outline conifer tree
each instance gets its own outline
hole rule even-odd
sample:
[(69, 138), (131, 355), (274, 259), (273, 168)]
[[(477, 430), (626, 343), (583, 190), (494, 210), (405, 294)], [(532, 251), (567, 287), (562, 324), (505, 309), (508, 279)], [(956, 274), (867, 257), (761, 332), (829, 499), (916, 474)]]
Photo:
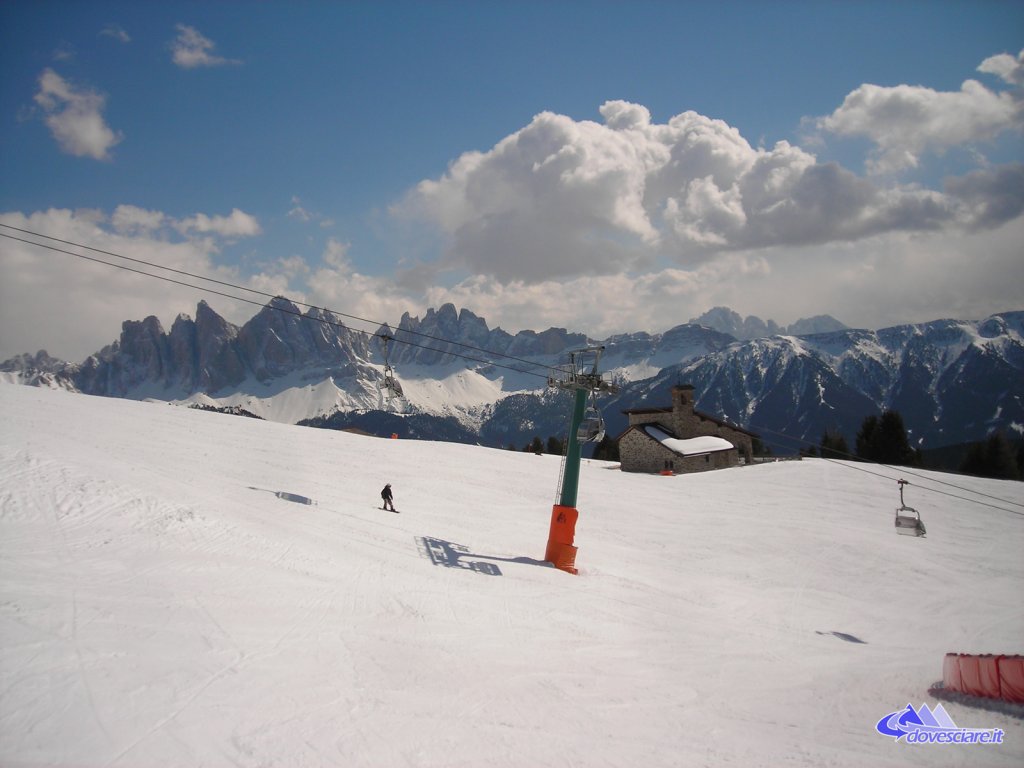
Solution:
[(539, 436), (534, 436), (531, 442), (524, 447), (523, 452), (531, 452), (539, 455), (543, 455), (543, 444)]
[(847, 459), (851, 457), (851, 453), (845, 438), (838, 430), (828, 428), (823, 434), (820, 445), (822, 458)]
[(901, 415), (897, 411), (885, 410), (880, 417), (872, 415), (865, 419), (856, 438), (856, 452), (859, 459), (890, 465), (912, 465), (917, 463), (915, 452), (909, 443)]
[(618, 441), (606, 434), (594, 449), (593, 458), (596, 459), (610, 461), (620, 461), (619, 446)]
[(1021, 475), (1013, 448), (1005, 434), (1001, 431), (995, 431), (985, 441), (972, 444), (960, 467), (960, 471), (972, 475), (1000, 479), (1020, 479)]

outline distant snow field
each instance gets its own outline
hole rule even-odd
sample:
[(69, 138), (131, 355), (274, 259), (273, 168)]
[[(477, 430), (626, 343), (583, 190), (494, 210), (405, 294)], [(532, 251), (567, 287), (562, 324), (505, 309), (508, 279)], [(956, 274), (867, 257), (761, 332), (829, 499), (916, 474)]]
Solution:
[[(580, 478), (577, 577), (542, 564), (561, 460), (465, 445), (370, 438), (147, 403), (0, 384), (0, 765), (7, 766), (886, 766), (1024, 766), (1024, 720), (1015, 708), (943, 701), (957, 727), (1003, 729), (1002, 745), (908, 745), (877, 733), (875, 723), (909, 704), (936, 703), (927, 690), (940, 680), (945, 652), (1024, 653), (1024, 484), (816, 460), (762, 465), (675, 477), (624, 474), (613, 464), (585, 460)], [(906, 502), (920, 511), (929, 533), (924, 539), (895, 535), (893, 521), (901, 475), (910, 480)], [(380, 510), (379, 489), (391, 482), (399, 515)]]

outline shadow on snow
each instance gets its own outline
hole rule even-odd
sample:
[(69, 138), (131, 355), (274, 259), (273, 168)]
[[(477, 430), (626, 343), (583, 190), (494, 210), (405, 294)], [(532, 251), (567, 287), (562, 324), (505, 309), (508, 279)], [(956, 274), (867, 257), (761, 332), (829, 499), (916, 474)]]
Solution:
[(263, 489), (250, 486), (250, 490), (272, 493), (278, 498), (284, 500), (295, 503), (307, 505), (313, 505), (317, 503), (314, 500), (305, 496), (284, 491), (271, 491), (267, 489)]
[(415, 537), (420, 555), (431, 561), (434, 565), (469, 570), (488, 575), (502, 576), (500, 568), (494, 561), (549, 567), (553, 567), (551, 563), (527, 557), (507, 558), (470, 552), (468, 547), (432, 537)]

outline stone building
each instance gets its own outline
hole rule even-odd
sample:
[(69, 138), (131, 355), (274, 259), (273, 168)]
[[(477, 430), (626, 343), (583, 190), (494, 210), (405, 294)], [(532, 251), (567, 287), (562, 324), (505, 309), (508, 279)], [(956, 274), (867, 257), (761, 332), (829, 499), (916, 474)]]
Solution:
[(693, 387), (688, 384), (672, 388), (672, 407), (630, 409), (624, 412), (629, 417), (629, 427), (617, 438), (622, 471), (688, 473), (737, 466), (742, 458), (748, 464), (752, 459), (752, 433), (694, 409)]

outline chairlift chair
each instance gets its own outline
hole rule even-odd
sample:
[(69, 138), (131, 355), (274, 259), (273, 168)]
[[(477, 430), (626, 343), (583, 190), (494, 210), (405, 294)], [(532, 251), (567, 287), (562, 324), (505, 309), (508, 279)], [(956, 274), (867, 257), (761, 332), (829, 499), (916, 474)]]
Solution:
[(578, 442), (599, 442), (605, 437), (605, 424), (596, 405), (596, 395), (592, 394), (592, 399), (578, 428), (577, 435)]
[(390, 336), (382, 335), (383, 342), (384, 364), (383, 380), (378, 383), (382, 396), (386, 396), (388, 402), (396, 398), (404, 398), (404, 393), (388, 361), (388, 342), (394, 339)]
[(926, 536), (926, 530), (919, 513), (916, 509), (905, 505), (903, 497), (903, 486), (909, 483), (901, 478), (898, 482), (900, 490), (900, 495), (901, 505), (896, 511), (894, 524), (897, 533), (903, 535), (922, 536)]
[(404, 393), (401, 385), (395, 377), (389, 365), (385, 368), (382, 386), (386, 393), (389, 401), (394, 398), (404, 398)]

